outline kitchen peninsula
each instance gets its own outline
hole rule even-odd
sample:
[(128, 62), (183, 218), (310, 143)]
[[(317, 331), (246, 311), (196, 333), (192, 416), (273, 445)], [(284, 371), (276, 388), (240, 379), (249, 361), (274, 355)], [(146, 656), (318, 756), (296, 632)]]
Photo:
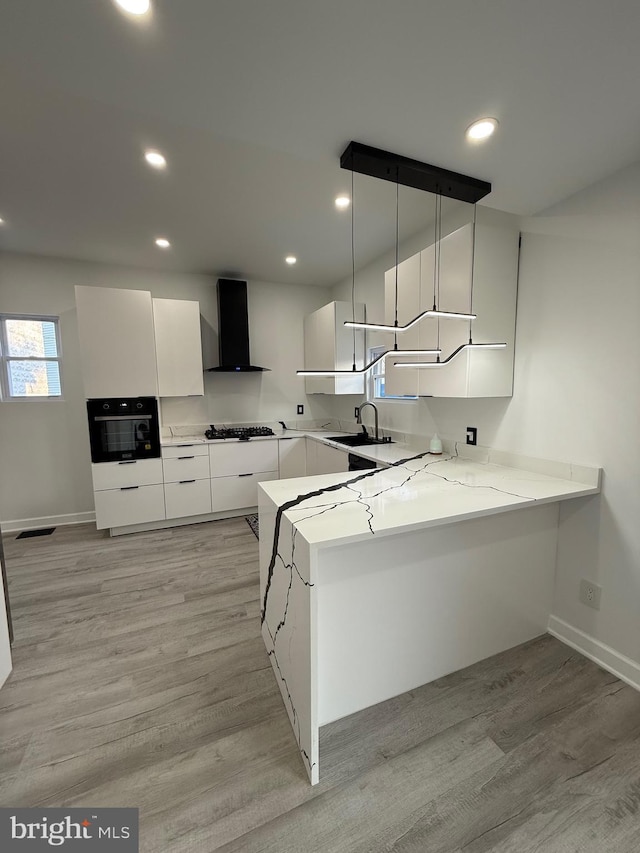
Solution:
[(356, 474), (352, 472), (270, 482), (259, 485), (261, 614), (263, 637), (311, 784), (319, 782), (319, 731), (320, 727), (544, 633), (552, 610), (559, 501), (598, 494), (600, 487), (600, 469), (526, 458), (496, 451), (476, 452), (473, 459), (462, 458), (456, 451), (441, 456), (405, 451), (394, 445), (375, 448), (374, 455), (389, 466)]

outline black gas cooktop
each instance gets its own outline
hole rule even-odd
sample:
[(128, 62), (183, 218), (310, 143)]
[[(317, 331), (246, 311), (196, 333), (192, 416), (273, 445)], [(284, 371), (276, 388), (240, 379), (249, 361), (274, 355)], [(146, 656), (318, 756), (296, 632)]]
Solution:
[(235, 427), (218, 429), (212, 424), (209, 429), (204, 432), (207, 439), (234, 439), (247, 440), (253, 437), (268, 436), (274, 435), (273, 429), (265, 426), (249, 427)]

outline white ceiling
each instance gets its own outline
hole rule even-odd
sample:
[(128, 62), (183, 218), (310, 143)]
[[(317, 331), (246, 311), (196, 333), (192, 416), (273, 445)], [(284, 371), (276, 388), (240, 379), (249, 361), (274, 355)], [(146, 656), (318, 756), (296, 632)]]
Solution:
[[(535, 213), (637, 158), (640, 144), (639, 54), (640, 4), (637, 0), (317, 0), (156, 0), (149, 22), (125, 18), (110, 0), (0, 0), (0, 215), (7, 221), (0, 231), (1, 246), (8, 249), (171, 270), (199, 271), (305, 284), (331, 284), (350, 274), (350, 215), (334, 210), (333, 196), (350, 187), (350, 173), (339, 169), (339, 155), (351, 139), (491, 181), (494, 189), (483, 203), (522, 214)], [(388, 247), (394, 239), (395, 191), (392, 185), (356, 175), (356, 252), (358, 266)], [(400, 213), (403, 234), (414, 233), (432, 212), (431, 196), (401, 188)], [(483, 146), (470, 147), (462, 136), (467, 124), (485, 114), (500, 120), (499, 134)], [(152, 171), (140, 160), (145, 146), (160, 148), (170, 161), (166, 174)], [(169, 236), (174, 248), (162, 253), (151, 242), (156, 235)], [(287, 252), (298, 255), (298, 265), (289, 269), (282, 261)]]

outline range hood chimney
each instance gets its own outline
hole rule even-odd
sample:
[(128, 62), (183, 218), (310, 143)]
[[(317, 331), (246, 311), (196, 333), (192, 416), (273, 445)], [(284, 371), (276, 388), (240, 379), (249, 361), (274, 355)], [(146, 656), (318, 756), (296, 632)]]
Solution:
[(219, 366), (208, 369), (208, 372), (255, 372), (264, 371), (270, 369), (252, 365), (250, 360), (248, 310), (247, 297), (247, 282), (229, 279), (219, 279), (217, 283), (217, 292), (219, 327)]

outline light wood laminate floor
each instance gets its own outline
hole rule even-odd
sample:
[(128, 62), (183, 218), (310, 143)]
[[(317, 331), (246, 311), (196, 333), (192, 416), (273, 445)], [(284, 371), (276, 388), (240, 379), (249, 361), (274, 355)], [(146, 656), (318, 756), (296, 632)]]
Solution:
[(640, 849), (640, 695), (548, 635), (322, 729), (320, 786), (310, 788), (259, 632), (257, 542), (243, 518), (110, 539), (89, 525), (57, 529), (51, 537), (5, 541), (16, 636), (13, 673), (0, 694), (0, 804), (14, 806), (139, 806), (142, 851), (242, 851), (246, 853), (376, 853), (380, 851), (540, 853), (634, 853)]

